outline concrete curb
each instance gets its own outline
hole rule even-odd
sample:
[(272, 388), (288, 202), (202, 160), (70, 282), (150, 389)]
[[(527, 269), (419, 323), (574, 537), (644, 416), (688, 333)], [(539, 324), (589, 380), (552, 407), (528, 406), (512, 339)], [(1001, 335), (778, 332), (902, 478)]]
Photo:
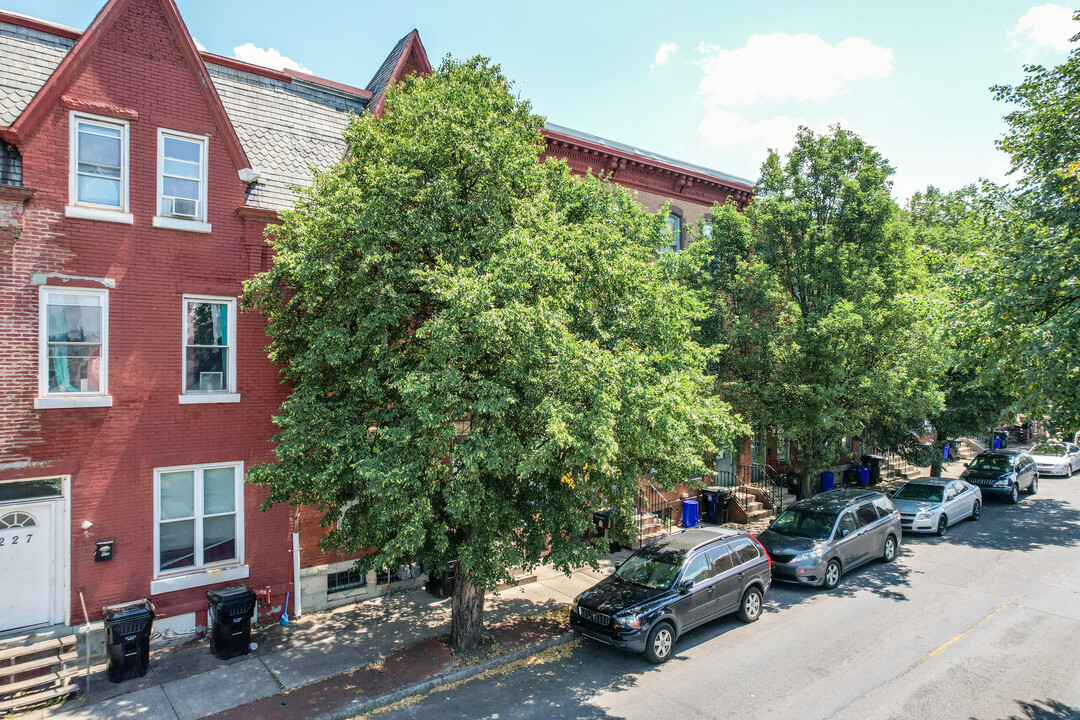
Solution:
[(415, 695), (425, 694), (442, 686), (466, 680), (489, 670), (495, 669), (570, 641), (575, 637), (572, 631), (566, 633), (479, 663), (451, 670), (402, 687), (396, 690), (372, 697), (354, 700), (343, 706), (309, 718), (309, 720), (346, 720)]

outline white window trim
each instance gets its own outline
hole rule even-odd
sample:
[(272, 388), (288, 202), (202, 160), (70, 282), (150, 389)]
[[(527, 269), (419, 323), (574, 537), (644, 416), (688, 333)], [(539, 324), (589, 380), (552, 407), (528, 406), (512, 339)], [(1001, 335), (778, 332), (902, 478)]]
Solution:
[[(112, 407), (113, 401), (108, 391), (108, 338), (109, 316), (108, 307), (109, 293), (108, 289), (82, 288), (72, 288), (57, 286), (39, 286), (39, 381), (38, 396), (34, 401), (34, 408), (39, 409), (88, 407)], [(71, 392), (50, 394), (48, 390), (48, 363), (47, 318), (48, 296), (52, 293), (58, 294), (99, 296), (102, 300), (100, 374), (100, 390), (96, 392)]]
[[(130, 123), (126, 120), (94, 115), (73, 110), (69, 112), (69, 201), (65, 209), (65, 217), (133, 224), (133, 217), (129, 211), (129, 137)], [(121, 155), (120, 208), (79, 201), (77, 196), (78, 140), (78, 121), (85, 121), (121, 129)]]
[[(153, 552), (154, 579), (151, 584), (152, 594), (195, 587), (227, 580), (241, 579), (248, 576), (248, 568), (245, 563), (244, 539), (245, 535), (244, 512), (244, 471), (243, 462), (226, 462), (155, 468), (153, 478), (154, 507)], [(190, 567), (162, 572), (160, 568), (160, 536), (161, 508), (160, 504), (161, 474), (174, 472), (193, 471), (196, 475), (194, 498), (196, 504), (195, 525), (195, 542), (201, 544), (202, 514), (201, 470), (231, 467), (235, 469), (234, 492), (236, 523), (236, 558), (209, 564), (198, 563)]]
[[(237, 356), (236, 337), (237, 327), (236, 298), (187, 294), (182, 296), (181, 331), (181, 392), (178, 398), (180, 404), (240, 403), (241, 396), (236, 390), (236, 378)], [(228, 384), (228, 392), (189, 392), (186, 388), (186, 359), (187, 305), (189, 301), (221, 303), (227, 305), (229, 314), (228, 337), (228, 366), (227, 370)]]
[[(156, 228), (208, 233), (212, 232), (212, 225), (207, 221), (208, 213), (207, 201), (208, 197), (208, 154), (209, 136), (192, 134), (158, 127), (157, 140), (157, 182), (155, 212), (151, 225)], [(200, 143), (200, 195), (199, 199), (200, 215), (199, 219), (188, 219), (160, 216), (163, 190), (164, 155), (164, 141), (167, 136)]]

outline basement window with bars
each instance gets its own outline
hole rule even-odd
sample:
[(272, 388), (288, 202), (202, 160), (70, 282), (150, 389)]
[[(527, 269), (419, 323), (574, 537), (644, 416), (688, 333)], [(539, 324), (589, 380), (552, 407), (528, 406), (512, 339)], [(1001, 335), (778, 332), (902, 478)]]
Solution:
[(332, 594), (365, 587), (367, 583), (366, 573), (356, 568), (334, 573), (327, 574), (327, 593)]

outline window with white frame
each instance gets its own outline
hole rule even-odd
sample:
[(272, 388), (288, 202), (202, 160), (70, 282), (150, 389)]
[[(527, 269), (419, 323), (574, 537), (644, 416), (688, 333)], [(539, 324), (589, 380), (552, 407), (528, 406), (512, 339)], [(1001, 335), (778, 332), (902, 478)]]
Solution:
[(127, 213), (128, 199), (128, 122), (114, 119), (72, 112), (70, 116), (70, 204), (67, 210), (67, 215), (95, 219), (109, 219), (130, 223)]
[(671, 212), (665, 220), (666, 224), (664, 234), (665, 244), (659, 247), (658, 250), (661, 254), (676, 253), (680, 250), (681, 246), (682, 224), (682, 219), (677, 213)]
[(243, 559), (243, 463), (225, 463), (154, 469), (155, 503), (155, 577), (195, 572), (208, 568), (241, 564)]
[(39, 394), (41, 398), (57, 397), (66, 398), (98, 398), (107, 395), (108, 321), (108, 291), (104, 289), (41, 287), (39, 292), (40, 312), (40, 373)]
[(207, 211), (207, 137), (162, 129), (158, 129), (157, 214), (152, 222), (155, 227), (192, 230), (209, 232), (210, 228), (206, 225)]
[(235, 314), (236, 298), (226, 298), (188, 295), (183, 297), (184, 323), (183, 374), (183, 394), (197, 399), (200, 396), (224, 395), (232, 397), (235, 392), (236, 342)]

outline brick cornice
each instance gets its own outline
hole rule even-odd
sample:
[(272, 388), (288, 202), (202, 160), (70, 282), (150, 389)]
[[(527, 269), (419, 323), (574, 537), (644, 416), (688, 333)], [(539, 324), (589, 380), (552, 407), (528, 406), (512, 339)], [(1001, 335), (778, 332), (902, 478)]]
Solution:
[(752, 186), (720, 178), (654, 159), (583, 140), (548, 129), (543, 129), (546, 145), (544, 156), (565, 159), (573, 172), (583, 175), (590, 170), (595, 174), (603, 174), (622, 187), (653, 193), (706, 206), (725, 202), (729, 197), (735, 200), (741, 210), (749, 203), (753, 195)]

